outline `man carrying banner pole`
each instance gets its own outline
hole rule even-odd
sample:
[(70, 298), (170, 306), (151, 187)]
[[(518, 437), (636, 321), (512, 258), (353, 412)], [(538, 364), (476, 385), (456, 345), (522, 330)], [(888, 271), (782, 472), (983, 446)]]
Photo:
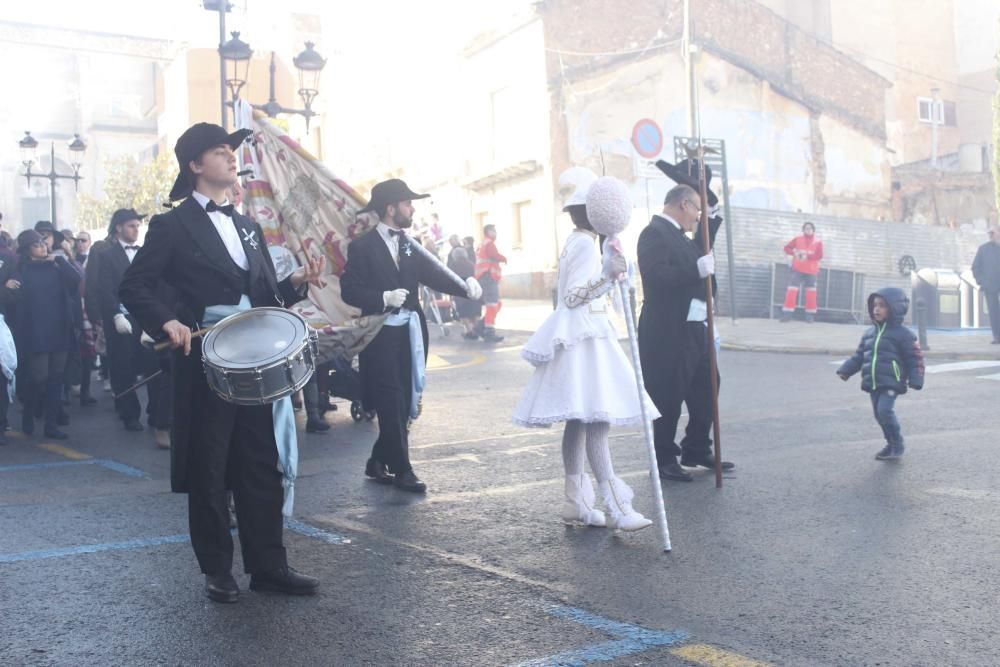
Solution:
[(405, 230), (412, 226), (414, 210), (413, 201), (430, 195), (413, 193), (401, 179), (391, 179), (374, 185), (369, 204), (357, 213), (375, 212), (380, 221), (375, 229), (350, 243), (346, 265), (340, 279), (341, 296), (347, 304), (360, 308), (363, 316), (389, 313), (381, 330), (359, 356), (364, 404), (373, 407), (378, 415), (379, 433), (364, 473), (377, 483), (394, 485), (401, 490), (417, 493), (426, 492), (426, 485), (414, 473), (408, 456), (408, 424), (419, 415), (420, 395), (423, 389), (428, 337), (426, 322), (418, 297), (420, 284), (439, 292), (474, 299), (481, 298), (482, 289), (474, 277), (463, 281), (406, 234)]

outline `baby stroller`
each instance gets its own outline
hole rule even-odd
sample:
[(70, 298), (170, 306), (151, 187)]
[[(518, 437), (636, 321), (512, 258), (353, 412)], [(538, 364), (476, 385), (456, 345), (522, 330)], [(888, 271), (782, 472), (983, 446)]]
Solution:
[(449, 331), (445, 324), (458, 321), (458, 314), (454, 301), (449, 295), (437, 293), (425, 286), (421, 286), (421, 299), (424, 304), (424, 313), (429, 325), (433, 324), (440, 327), (442, 335), (449, 336)]
[(342, 359), (336, 359), (327, 365), (327, 389), (331, 398), (336, 397), (350, 401), (350, 413), (352, 418), (356, 423), (364, 420), (371, 421), (376, 417), (375, 410), (365, 410), (362, 401), (360, 374), (357, 367), (357, 358), (350, 361)]

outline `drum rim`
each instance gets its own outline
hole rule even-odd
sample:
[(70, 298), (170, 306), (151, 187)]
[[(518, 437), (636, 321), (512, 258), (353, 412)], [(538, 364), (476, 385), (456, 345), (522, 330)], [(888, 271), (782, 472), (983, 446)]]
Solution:
[[(207, 364), (218, 370), (245, 371), (256, 369), (268, 369), (276, 365), (284, 364), (286, 360), (297, 355), (310, 342), (310, 327), (305, 319), (299, 314), (293, 311), (277, 307), (257, 307), (235, 313), (224, 318), (214, 325), (212, 329), (204, 337), (201, 347), (203, 363)], [(275, 315), (286, 319), (301, 327), (301, 337), (298, 344), (293, 343), (286, 349), (262, 360), (241, 363), (229, 362), (221, 362), (219, 355), (213, 353), (213, 345), (216, 339), (233, 323), (249, 317), (261, 315)]]

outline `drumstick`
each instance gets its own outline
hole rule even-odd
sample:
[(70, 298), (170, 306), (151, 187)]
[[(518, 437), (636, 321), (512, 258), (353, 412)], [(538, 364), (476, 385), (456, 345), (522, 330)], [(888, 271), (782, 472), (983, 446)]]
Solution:
[[(214, 325), (199, 329), (199, 330), (192, 332), (191, 336), (192, 340), (203, 337), (206, 334), (213, 328)], [(160, 352), (171, 347), (171, 341), (165, 340), (153, 345), (152, 348), (155, 352)]]

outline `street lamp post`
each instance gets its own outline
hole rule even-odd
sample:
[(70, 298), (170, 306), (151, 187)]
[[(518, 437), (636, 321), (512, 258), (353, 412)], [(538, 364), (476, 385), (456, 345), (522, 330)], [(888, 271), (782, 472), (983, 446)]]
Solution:
[[(227, 127), (227, 116), (226, 107), (233, 107), (236, 100), (240, 98), (240, 91), (247, 82), (249, 74), (249, 66), (253, 51), (247, 43), (241, 40), (239, 32), (232, 32), (230, 40), (223, 42), (225, 27), (225, 15), (232, 6), (225, 0), (203, 0), (203, 8), (219, 13), (220, 43), (218, 50), (220, 58), (220, 83), (222, 103), (222, 126)], [(305, 49), (292, 59), (298, 73), (299, 85), (298, 93), (303, 102), (304, 108), (300, 109), (283, 106), (276, 98), (276, 52), (271, 52), (269, 72), (269, 98), (265, 104), (250, 104), (254, 108), (273, 118), (281, 114), (292, 114), (304, 117), (308, 132), (310, 120), (318, 114), (311, 108), (319, 92), (319, 78), (327, 61), (314, 49), (315, 43), (305, 42)], [(227, 102), (227, 88), (231, 99)]]
[(22, 164), (25, 169), (24, 175), (30, 188), (32, 178), (45, 178), (49, 180), (50, 186), (50, 216), (52, 224), (56, 226), (56, 182), (61, 179), (73, 180), (77, 191), (79, 182), (83, 177), (79, 174), (87, 147), (79, 134), (74, 134), (74, 138), (68, 145), (71, 157), (72, 174), (59, 174), (56, 170), (54, 142), (51, 143), (50, 152), (50, 168), (48, 173), (33, 172), (32, 167), (36, 161), (36, 154), (39, 142), (31, 135), (30, 131), (25, 131), (25, 135), (19, 142)]
[[(250, 104), (254, 108), (261, 111), (273, 118), (281, 114), (292, 114), (304, 116), (307, 132), (311, 118), (317, 115), (312, 109), (312, 105), (319, 92), (319, 77), (327, 61), (314, 48), (314, 43), (306, 41), (304, 50), (292, 59), (298, 72), (299, 84), (298, 93), (303, 102), (304, 108), (300, 109), (285, 107), (276, 100), (276, 60), (275, 51), (271, 52), (269, 71), (269, 100), (264, 104)], [(226, 104), (233, 106), (249, 76), (249, 63), (253, 53), (248, 43), (241, 40), (239, 32), (231, 32), (232, 38), (220, 47), (219, 51), (225, 73), (224, 78), (224, 88), (228, 87), (232, 100)]]

